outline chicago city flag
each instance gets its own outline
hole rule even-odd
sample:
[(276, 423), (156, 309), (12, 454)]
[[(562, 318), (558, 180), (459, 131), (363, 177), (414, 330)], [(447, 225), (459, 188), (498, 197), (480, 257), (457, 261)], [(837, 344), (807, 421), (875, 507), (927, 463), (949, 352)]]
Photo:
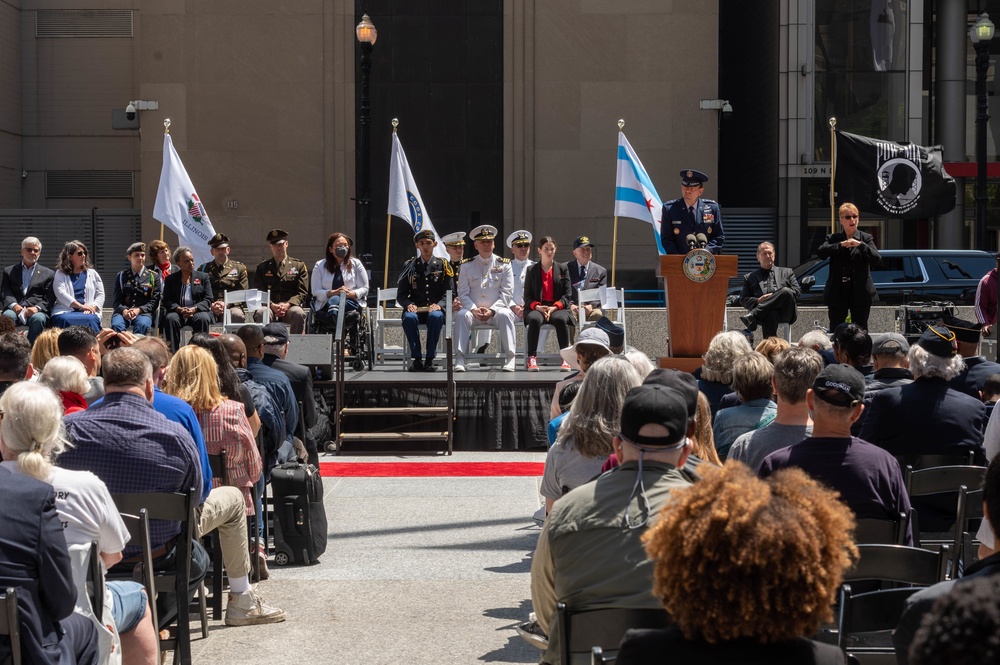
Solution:
[(660, 236), (662, 203), (645, 169), (623, 133), (619, 132), (616, 190), (614, 215), (618, 217), (629, 217), (649, 223), (653, 226), (656, 247), (660, 254), (664, 254)]
[(208, 243), (216, 232), (173, 145), (170, 134), (164, 134), (162, 171), (153, 211), (153, 218), (164, 224), (177, 234), (179, 246), (187, 246), (191, 248), (196, 267), (213, 259)]
[(862, 211), (881, 216), (908, 219), (929, 218), (949, 212), (956, 206), (956, 182), (943, 168), (941, 146), (924, 147), (914, 144), (882, 140), (836, 131), (834, 199), (838, 205), (845, 202), (852, 202)]
[(404, 219), (413, 229), (414, 233), (427, 229), (433, 231), (437, 245), (434, 249), (434, 255), (447, 260), (448, 254), (436, 230), (424, 205), (397, 134), (393, 131), (393, 141), (391, 151), (389, 181), (388, 214)]

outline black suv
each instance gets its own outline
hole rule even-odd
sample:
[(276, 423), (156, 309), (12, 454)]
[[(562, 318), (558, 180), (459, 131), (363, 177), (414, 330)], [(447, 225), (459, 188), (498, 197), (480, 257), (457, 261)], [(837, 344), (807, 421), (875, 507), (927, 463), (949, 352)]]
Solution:
[[(896, 305), (918, 301), (950, 301), (957, 305), (974, 305), (978, 282), (996, 263), (994, 253), (972, 250), (887, 250), (880, 250), (881, 262), (870, 272), (879, 297), (878, 305)], [(797, 302), (801, 305), (823, 305), (823, 292), (829, 273), (829, 260), (815, 257), (793, 269), (803, 292)]]

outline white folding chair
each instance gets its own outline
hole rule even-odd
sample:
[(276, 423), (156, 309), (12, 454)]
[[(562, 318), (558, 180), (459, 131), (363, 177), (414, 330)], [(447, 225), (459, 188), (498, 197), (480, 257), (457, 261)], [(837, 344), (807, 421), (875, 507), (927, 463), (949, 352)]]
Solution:
[[(401, 311), (396, 305), (397, 288), (379, 289), (377, 291), (377, 302), (375, 310), (375, 327), (374, 331), (376, 364), (384, 364), (387, 357), (405, 359), (407, 346), (405, 338), (401, 346), (388, 346), (385, 340), (385, 328), (398, 328), (402, 335)], [(388, 317), (388, 309), (398, 310), (399, 314), (392, 317)]]
[(578, 293), (578, 327), (580, 331), (593, 326), (595, 322), (586, 320), (584, 304), (588, 302), (599, 301), (604, 315), (618, 325), (625, 333), (625, 341), (627, 345), (627, 331), (626, 326), (624, 289), (602, 286), (597, 288), (581, 290)]
[(223, 326), (226, 332), (233, 332), (245, 324), (233, 324), (231, 320), (230, 305), (246, 302), (247, 323), (253, 323), (253, 312), (259, 309), (263, 309), (261, 325), (265, 325), (271, 321), (270, 298), (269, 292), (255, 289), (234, 291), (226, 291), (223, 298), (224, 305)]

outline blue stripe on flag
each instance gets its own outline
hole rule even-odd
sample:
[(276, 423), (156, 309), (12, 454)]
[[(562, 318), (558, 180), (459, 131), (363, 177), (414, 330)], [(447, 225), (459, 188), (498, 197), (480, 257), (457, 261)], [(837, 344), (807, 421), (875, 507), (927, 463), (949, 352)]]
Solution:
[(646, 200), (644, 199), (642, 191), (624, 187), (616, 187), (616, 200), (626, 202), (632, 203), (646, 207)]

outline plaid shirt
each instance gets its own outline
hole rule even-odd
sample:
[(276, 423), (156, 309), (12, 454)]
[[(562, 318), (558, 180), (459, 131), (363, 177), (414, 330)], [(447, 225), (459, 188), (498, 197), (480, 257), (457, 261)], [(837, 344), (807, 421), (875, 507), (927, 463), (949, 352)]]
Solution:
[[(202, 476), (198, 452), (190, 434), (179, 425), (168, 420), (154, 409), (148, 401), (138, 395), (116, 392), (107, 395), (101, 403), (65, 418), (67, 436), (75, 446), (66, 450), (56, 461), (59, 466), (67, 469), (91, 471), (105, 483), (112, 494), (126, 493), (183, 491), (194, 487), (196, 492), (202, 487)], [(151, 545), (155, 550), (180, 533), (180, 523), (161, 520), (151, 520)], [(128, 547), (123, 554), (127, 557), (138, 553), (138, 547)]]
[[(251, 486), (260, 478), (262, 463), (250, 425), (245, 414), (243, 404), (232, 400), (226, 400), (214, 409), (196, 409), (195, 412), (202, 429), (208, 454), (217, 456), (224, 449), (226, 453), (226, 484), (239, 488), (244, 496), (246, 514), (250, 516), (256, 513), (251, 494)], [(222, 485), (222, 479), (215, 477), (212, 484), (217, 487)]]

